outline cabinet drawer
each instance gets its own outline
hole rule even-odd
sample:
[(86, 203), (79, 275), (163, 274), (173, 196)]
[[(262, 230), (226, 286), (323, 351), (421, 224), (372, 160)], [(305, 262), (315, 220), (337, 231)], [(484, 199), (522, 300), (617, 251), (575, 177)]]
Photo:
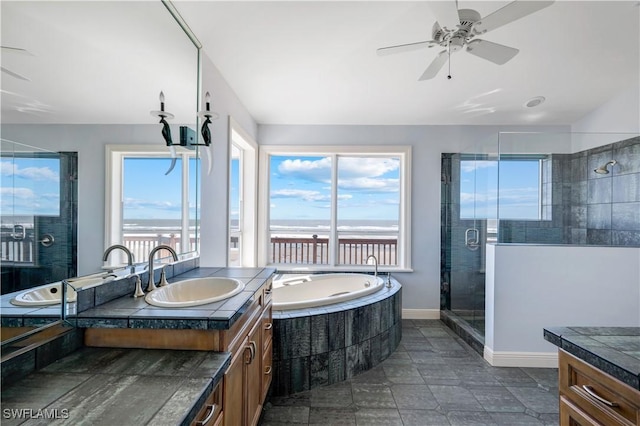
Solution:
[(640, 392), (569, 354), (560, 349), (559, 354), (559, 391), (592, 418), (603, 424), (610, 425), (638, 425), (640, 421)]
[(207, 398), (204, 405), (197, 415), (192, 423), (192, 426), (214, 426), (221, 423), (222, 418), (223, 398), (222, 385), (219, 383)]
[(573, 404), (565, 397), (561, 395), (560, 400), (559, 413), (560, 421), (560, 426), (600, 426), (601, 424), (593, 419)]
[(270, 341), (263, 355), (262, 370), (263, 368), (262, 389), (262, 400), (265, 401), (272, 379), (273, 372), (272, 359), (272, 344)]
[(270, 304), (264, 311), (262, 317), (262, 332), (263, 350), (266, 350), (266, 347), (271, 343), (273, 335), (272, 308)]

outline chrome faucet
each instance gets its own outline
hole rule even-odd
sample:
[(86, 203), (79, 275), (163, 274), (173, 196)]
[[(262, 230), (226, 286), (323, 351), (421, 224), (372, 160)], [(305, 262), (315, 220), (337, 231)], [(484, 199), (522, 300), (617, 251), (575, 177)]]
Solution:
[(378, 273), (378, 261), (376, 256), (374, 255), (369, 255), (366, 260), (367, 265), (369, 263), (369, 259), (373, 258), (375, 262), (374, 263), (374, 276), (377, 277)]
[(156, 253), (160, 250), (164, 249), (170, 252), (175, 262), (179, 260), (177, 254), (174, 249), (167, 245), (158, 245), (152, 249), (149, 255), (149, 263), (148, 268), (149, 276), (149, 280), (147, 288), (147, 291), (151, 291), (157, 289), (154, 283), (153, 264), (153, 259)]
[(119, 249), (125, 252), (127, 256), (127, 261), (128, 265), (131, 269), (132, 274), (134, 271), (133, 263), (134, 261), (134, 256), (132, 252), (125, 246), (124, 245), (116, 244), (117, 245), (112, 245), (106, 249), (103, 255), (103, 262), (106, 262), (111, 251), (116, 250), (114, 249)]

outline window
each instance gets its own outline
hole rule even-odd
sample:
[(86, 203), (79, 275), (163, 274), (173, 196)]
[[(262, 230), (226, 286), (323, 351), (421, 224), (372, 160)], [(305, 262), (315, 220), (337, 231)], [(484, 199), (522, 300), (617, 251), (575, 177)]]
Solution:
[(261, 257), (266, 264), (289, 264), (324, 267), (343, 267), (366, 264), (369, 255), (375, 255), (379, 264), (397, 268), (410, 268), (409, 239), (409, 205), (410, 147), (380, 147), (365, 150), (355, 147), (329, 147), (293, 150), (289, 147), (265, 146), (261, 154), (261, 192), (268, 202), (263, 203), (261, 215)]
[(542, 158), (535, 156), (509, 156), (501, 155), (500, 161), (478, 158), (463, 157), (460, 162), (460, 219), (489, 219), (542, 220)]
[[(196, 251), (198, 246), (197, 223), (197, 189), (199, 169), (199, 162), (194, 151), (182, 150), (178, 152), (173, 169), (170, 153), (161, 147), (108, 145), (107, 169), (112, 175), (107, 177), (107, 198), (106, 245), (122, 244), (128, 247), (134, 255), (136, 263), (145, 261), (154, 247), (161, 244), (169, 245), (179, 253)], [(111, 263), (124, 262), (121, 252), (114, 252), (110, 258), (114, 259)]]
[(257, 265), (256, 252), (257, 204), (257, 143), (230, 117), (230, 154), (229, 177), (229, 239), (228, 266), (252, 267)]

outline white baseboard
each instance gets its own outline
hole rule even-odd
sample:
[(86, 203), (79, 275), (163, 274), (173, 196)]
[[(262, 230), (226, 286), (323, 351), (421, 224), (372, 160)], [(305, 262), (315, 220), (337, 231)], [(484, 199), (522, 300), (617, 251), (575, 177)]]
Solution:
[(484, 348), (484, 359), (493, 366), (500, 367), (523, 367), (546, 368), (558, 368), (558, 356), (557, 351), (549, 353), (541, 352), (495, 352), (486, 346)]
[(402, 309), (402, 319), (440, 319), (440, 309)]

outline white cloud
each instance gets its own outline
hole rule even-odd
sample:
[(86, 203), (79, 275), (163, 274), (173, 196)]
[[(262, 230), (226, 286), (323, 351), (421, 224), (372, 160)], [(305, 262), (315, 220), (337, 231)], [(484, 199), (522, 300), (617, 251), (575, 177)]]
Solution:
[(480, 161), (465, 160), (460, 163), (462, 171), (467, 173), (472, 172), (478, 169), (489, 168), (497, 168), (498, 162), (496, 161), (490, 161), (478, 160)]
[(376, 192), (399, 192), (399, 179), (374, 179), (366, 177), (359, 177), (361, 178), (347, 179), (339, 179), (338, 186), (340, 189), (351, 190), (366, 190)]
[(20, 177), (26, 179), (40, 181), (48, 181), (59, 182), (59, 174), (55, 172), (48, 167), (32, 167), (20, 168), (20, 166), (9, 161), (2, 161), (0, 164), (0, 174), (3, 176), (9, 176)]
[(331, 160), (328, 156), (319, 160), (309, 161), (311, 160), (292, 159), (294, 160), (288, 159), (282, 162), (278, 167), (278, 173), (283, 176), (315, 182), (329, 182), (331, 174)]
[[(282, 189), (271, 192), (271, 198), (295, 198), (300, 199), (304, 201), (310, 202), (325, 201), (329, 201), (331, 198), (330, 194), (324, 194), (318, 191), (310, 190), (288, 189)], [(339, 195), (338, 198), (340, 200), (345, 200), (353, 197), (349, 194)]]
[(16, 187), (17, 188), (11, 187), (2, 187), (0, 190), (0, 194), (4, 198), (16, 198), (25, 200), (26, 199), (35, 199), (35, 194), (32, 189), (28, 188)]
[[(398, 169), (400, 164), (400, 160), (393, 158), (370, 158), (348, 157), (341, 157), (338, 161), (338, 167), (339, 181), (349, 182), (358, 179), (368, 179), (372, 181), (377, 177)], [(330, 182), (331, 174), (331, 159), (328, 157), (313, 161), (297, 159), (283, 161), (278, 168), (278, 172), (281, 176), (295, 178), (315, 182), (321, 182), (326, 183)]]
[(181, 205), (177, 204), (167, 201), (153, 201), (130, 198), (126, 198), (123, 202), (123, 207), (129, 209), (153, 209), (173, 211), (181, 210)]

